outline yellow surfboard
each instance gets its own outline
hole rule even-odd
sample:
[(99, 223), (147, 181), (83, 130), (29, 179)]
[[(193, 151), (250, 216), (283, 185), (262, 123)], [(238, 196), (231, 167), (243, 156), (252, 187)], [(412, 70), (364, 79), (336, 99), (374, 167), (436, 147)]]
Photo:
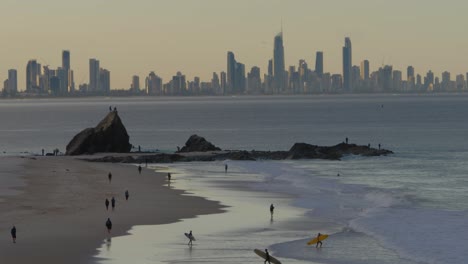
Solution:
[(308, 242), (307, 245), (310, 245), (315, 244), (319, 241), (322, 241), (326, 239), (326, 237), (327, 239), (329, 235), (325, 234), (321, 234), (319, 238), (316, 237)]

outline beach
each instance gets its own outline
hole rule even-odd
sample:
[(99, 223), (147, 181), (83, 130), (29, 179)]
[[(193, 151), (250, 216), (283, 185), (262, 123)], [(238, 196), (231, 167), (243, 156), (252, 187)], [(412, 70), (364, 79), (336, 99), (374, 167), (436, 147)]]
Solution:
[[(218, 213), (222, 211), (219, 203), (198, 197), (183, 195), (184, 191), (171, 189), (166, 186), (166, 175), (145, 169), (139, 174), (136, 166), (106, 163), (97, 163), (82, 161), (74, 157), (45, 157), (27, 156), (23, 157), (0, 157), (2, 181), (2, 189), (0, 205), (0, 258), (2, 263), (95, 263), (96, 248), (113, 237), (125, 235), (132, 226), (141, 225), (167, 224), (183, 218), (190, 218), (196, 215)], [(110, 207), (107, 212), (104, 202), (106, 198), (110, 200), (113, 196), (117, 200), (114, 212)], [(14, 224), (17, 229), (17, 244), (12, 243), (10, 230)], [(108, 217), (113, 221), (112, 231), (109, 235), (104, 224)], [(125, 190), (129, 190), (129, 200), (125, 201)], [(108, 172), (112, 172), (112, 182), (108, 180)], [(3, 192), (4, 188), (11, 191)]]

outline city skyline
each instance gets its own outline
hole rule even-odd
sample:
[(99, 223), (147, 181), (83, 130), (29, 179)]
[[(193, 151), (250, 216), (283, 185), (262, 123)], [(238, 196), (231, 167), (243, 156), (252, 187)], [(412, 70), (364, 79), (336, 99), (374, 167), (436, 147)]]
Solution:
[[(27, 0), (19, 4), (4, 0), (0, 5), (3, 10), (11, 10), (0, 18), (2, 34), (9, 37), (0, 53), (0, 79), (6, 79), (8, 69), (18, 69), (19, 79), (25, 74), (25, 62), (34, 58), (43, 65), (60, 65), (60, 57), (56, 51), (69, 50), (73, 53), (72, 66), (75, 72), (75, 82), (79, 84), (88, 81), (88, 58), (97, 58), (111, 71), (113, 88), (121, 89), (127, 88), (133, 75), (146, 76), (151, 70), (156, 72), (167, 81), (178, 71), (205, 79), (211, 78), (212, 72), (224, 69), (226, 49), (236, 53), (236, 59), (243, 62), (248, 70), (254, 65), (266, 70), (273, 46), (272, 36), (280, 30), (281, 17), (284, 22), (285, 57), (286, 67), (297, 64), (300, 59), (306, 60), (309, 65), (313, 65), (315, 51), (324, 51), (324, 70), (328, 72), (341, 72), (341, 57), (342, 37), (349, 36), (353, 41), (353, 53), (354, 65), (365, 59), (370, 60), (372, 69), (383, 64), (390, 64), (399, 69), (405, 69), (407, 65), (413, 65), (421, 74), (430, 69), (438, 74), (446, 70), (453, 73), (461, 73), (466, 71), (465, 59), (468, 55), (468, 40), (463, 35), (463, 24), (462, 8), (454, 9), (449, 5), (435, 1), (394, 1), (387, 3), (365, 0), (352, 3), (345, 1), (261, 1), (226, 1), (220, 2), (204, 0), (184, 2), (183, 8), (177, 3), (169, 1), (137, 1), (130, 3), (116, 1), (111, 7), (102, 2), (85, 0), (80, 3), (64, 3), (54, 0), (46, 0), (40, 3)], [(40, 30), (34, 30), (27, 26), (34, 20), (41, 23)], [(17, 12), (24, 13), (27, 18), (12, 17)], [(463, 1), (456, 1), (459, 6), (468, 6)], [(400, 14), (397, 20), (391, 12)], [(19, 82), (19, 88), (24, 90), (23, 83)], [(270, 12), (263, 12), (267, 6)]]

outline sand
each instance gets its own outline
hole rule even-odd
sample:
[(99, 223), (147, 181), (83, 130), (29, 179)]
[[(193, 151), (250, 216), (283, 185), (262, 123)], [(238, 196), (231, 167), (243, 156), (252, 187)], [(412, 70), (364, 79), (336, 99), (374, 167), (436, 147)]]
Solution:
[[(19, 192), (7, 195), (0, 194), (0, 263), (46, 263), (50, 264), (59, 263), (93, 263), (97, 260), (93, 256), (97, 253), (96, 249), (108, 238), (123, 235), (134, 225), (150, 225), (172, 223), (184, 218), (191, 218), (197, 215), (223, 212), (219, 202), (209, 201), (204, 198), (184, 195), (183, 191), (171, 189), (166, 186), (166, 174), (159, 174), (144, 168), (140, 176), (136, 166), (119, 164), (86, 162), (72, 157), (0, 157), (0, 175), (15, 172), (16, 176), (24, 180), (24, 186), (15, 187)], [(110, 200), (114, 196), (116, 200), (116, 209), (107, 211), (104, 202), (106, 198)], [(11, 242), (10, 230), (13, 224), (17, 227), (17, 244)], [(105, 222), (109, 216), (114, 224), (111, 234), (107, 233)], [(124, 195), (126, 189), (130, 192), (130, 197), (127, 202)], [(113, 174), (111, 183), (108, 179), (109, 171)]]

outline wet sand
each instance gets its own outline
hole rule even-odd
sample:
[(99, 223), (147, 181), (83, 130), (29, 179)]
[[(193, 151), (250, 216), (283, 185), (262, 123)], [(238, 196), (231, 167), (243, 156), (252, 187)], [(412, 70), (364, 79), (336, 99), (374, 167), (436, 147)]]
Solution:
[[(107, 163), (95, 163), (78, 160), (72, 157), (0, 157), (0, 175), (15, 172), (16, 176), (24, 181), (24, 186), (12, 187), (19, 191), (10, 196), (0, 192), (0, 259), (2, 263), (52, 263), (95, 263), (96, 248), (112, 237), (125, 235), (132, 226), (164, 224), (175, 222), (183, 218), (190, 218), (196, 215), (218, 213), (222, 211), (219, 203), (198, 197), (183, 195), (184, 191), (171, 189), (166, 186), (166, 175), (145, 169), (139, 175), (136, 166)], [(107, 211), (104, 204), (106, 198), (110, 199), (114, 196), (116, 200), (116, 209)], [(17, 227), (17, 244), (11, 242), (10, 230), (13, 224)], [(114, 224), (111, 234), (107, 233), (105, 222), (109, 216)], [(129, 189), (130, 199), (125, 201), (124, 191)], [(113, 174), (111, 183), (108, 179), (109, 171)]]

